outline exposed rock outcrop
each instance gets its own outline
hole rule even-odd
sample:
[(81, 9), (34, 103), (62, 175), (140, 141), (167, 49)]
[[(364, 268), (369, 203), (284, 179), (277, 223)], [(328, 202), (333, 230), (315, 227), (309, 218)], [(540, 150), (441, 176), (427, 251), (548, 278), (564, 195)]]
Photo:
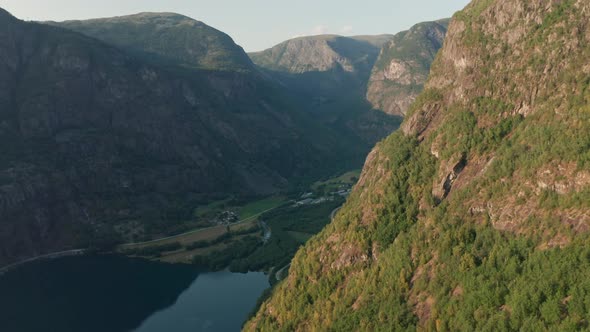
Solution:
[(423, 86), (427, 79), (431, 64), (442, 45), (448, 24), (448, 19), (435, 22), (430, 22), (417, 24), (409, 30), (397, 34), (391, 41), (384, 45), (373, 69), (368, 86), (367, 98), (374, 108), (393, 115), (404, 116), (417, 96), (422, 90)]

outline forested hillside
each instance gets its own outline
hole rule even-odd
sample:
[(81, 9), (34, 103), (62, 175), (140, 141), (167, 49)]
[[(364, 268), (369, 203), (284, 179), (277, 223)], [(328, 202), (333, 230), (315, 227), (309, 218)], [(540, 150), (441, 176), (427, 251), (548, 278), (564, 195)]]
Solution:
[(336, 219), (297, 253), (287, 277), (246, 326), (246, 330), (336, 330), (439, 330), (443, 331), (580, 330), (589, 329), (590, 295), (590, 248), (589, 244), (590, 208), (590, 67), (587, 63), (590, 53), (590, 3), (580, 0), (475, 0), (452, 18), (443, 48), (435, 60), (425, 90), (410, 109), (401, 130), (377, 145), (367, 160), (360, 181)]

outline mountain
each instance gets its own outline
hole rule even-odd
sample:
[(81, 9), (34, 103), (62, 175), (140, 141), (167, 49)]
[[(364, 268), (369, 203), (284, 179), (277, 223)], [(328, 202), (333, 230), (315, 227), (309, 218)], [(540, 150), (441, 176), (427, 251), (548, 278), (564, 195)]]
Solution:
[(433, 65), (425, 88), (408, 112), (401, 129), (377, 145), (367, 159), (361, 178), (347, 202), (330, 225), (298, 251), (290, 267), (289, 276), (277, 286), (244, 330), (366, 330), (430, 330), (451, 331), (584, 330), (589, 328), (590, 296), (590, 124), (589, 109), (590, 2), (573, 0), (475, 0), (452, 18), (444, 44)]
[(410, 106), (421, 91), (430, 71), (430, 67), (438, 51), (442, 46), (449, 20), (441, 20), (434, 22), (428, 22), (417, 24), (407, 31), (401, 32), (394, 37), (383, 47), (372, 71), (368, 86), (367, 97), (375, 109), (381, 110), (388, 114), (404, 116)]
[(398, 128), (401, 121), (399, 117), (391, 116), (372, 109), (365, 96), (369, 77), (382, 45), (393, 36), (387, 35), (347, 37), (332, 35), (320, 35), (296, 38), (282, 43), (265, 51), (249, 54), (255, 64), (269, 77), (292, 93), (302, 109), (307, 111), (322, 123), (347, 136), (356, 138), (371, 146)]
[[(264, 52), (250, 54), (260, 67), (255, 66), (247, 54), (226, 35), (200, 22), (178, 14), (160, 13), (142, 13), (136, 15), (80, 21), (52, 22), (48, 23), (79, 32), (121, 48), (150, 62), (160, 65), (177, 65), (218, 70), (247, 72), (252, 76), (261, 75), (258, 79), (268, 80), (267, 84), (283, 90), (281, 99), (286, 100), (295, 109), (307, 112), (315, 121), (319, 120), (333, 131), (343, 145), (357, 151), (368, 151), (378, 141), (399, 127), (400, 120), (372, 111), (364, 98), (367, 79), (381, 46), (394, 36), (387, 35), (344, 37), (334, 36), (305, 37), (285, 42)], [(280, 68), (287, 61), (294, 61), (295, 71)], [(340, 62), (346, 67), (352, 71), (341, 70)], [(292, 48), (292, 53), (284, 51)], [(278, 59), (276, 53), (282, 53)], [(314, 68), (321, 68), (317, 73)], [(304, 48), (301, 43), (309, 45)]]
[(204, 69), (253, 71), (253, 65), (248, 56), (228, 35), (201, 22), (182, 15), (171, 13), (140, 13), (133, 15), (100, 19), (67, 21), (63, 22), (46, 22), (55, 25), (79, 32), (132, 52), (136, 55), (152, 60), (176, 64), (180, 63), (186, 66)]
[[(137, 54), (143, 51), (139, 48), (129, 51), (64, 28), (18, 20), (5, 11), (0, 11), (0, 214), (0, 264), (48, 252), (79, 247), (101, 247), (139, 235), (164, 234), (193, 218), (192, 212), (196, 206), (231, 195), (246, 197), (275, 193), (293, 185), (354, 165), (364, 152), (365, 146), (351, 142), (294, 107), (283, 91), (257, 73), (238, 70), (206, 70), (168, 63), (162, 65)], [(183, 59), (182, 51), (174, 56)], [(201, 28), (197, 23), (197, 36)]]
[(300, 37), (286, 41), (262, 52), (250, 53), (253, 62), (263, 68), (286, 73), (299, 74), (314, 71), (324, 72), (338, 68), (345, 72), (357, 73), (361, 75), (372, 68), (379, 51), (379, 46), (375, 45), (375, 38), (367, 37), (363, 38), (345, 37), (334, 35), (321, 35), (317, 36)]
[(363, 42), (368, 43), (380, 49), (386, 44), (394, 38), (394, 35), (390, 34), (383, 34), (379, 35), (363, 35), (353, 36), (347, 37), (354, 40)]

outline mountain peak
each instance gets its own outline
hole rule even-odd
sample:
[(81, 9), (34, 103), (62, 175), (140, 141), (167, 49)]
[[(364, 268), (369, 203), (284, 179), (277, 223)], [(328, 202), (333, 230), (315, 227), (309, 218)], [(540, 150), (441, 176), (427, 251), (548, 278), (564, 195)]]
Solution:
[(131, 20), (135, 20), (161, 18), (172, 18), (187, 19), (197, 21), (197, 20), (181, 14), (173, 12), (138, 12), (138, 13), (123, 15), (108, 17), (102, 17), (92, 18), (84, 20), (78, 20), (76, 19), (63, 21), (65, 22), (82, 21), (111, 21), (124, 20), (128, 21)]
[(143, 12), (137, 14), (107, 18), (58, 22), (50, 22), (50, 24), (57, 25), (98, 39), (154, 61), (183, 65), (203, 69), (252, 71), (253, 66), (249, 58), (240, 46), (236, 45), (230, 36), (199, 21), (180, 14), (165, 12)]
[(348, 72), (357, 72), (372, 66), (379, 52), (379, 48), (365, 39), (369, 37), (347, 37), (329, 34), (324, 35), (308, 36), (299, 37), (288, 40), (266, 50), (250, 54), (254, 63), (263, 68), (287, 73), (324, 72), (339, 67)]
[(0, 7), (0, 20), (5, 20), (10, 19), (15, 20), (16, 18), (11, 14), (7, 11)]
[(84, 20), (72, 20), (63, 22), (63, 23), (74, 22), (108, 22), (112, 23), (131, 22), (138, 24), (151, 24), (158, 23), (158, 21), (173, 23), (191, 22), (206, 25), (202, 22), (181, 14), (172, 12), (141, 12), (134, 14), (94, 19)]
[(187, 16), (178, 13), (172, 12), (141, 12), (134, 14), (128, 15), (126, 16), (133, 17), (133, 16), (140, 17), (170, 17), (185, 18), (193, 20), (195, 20)]

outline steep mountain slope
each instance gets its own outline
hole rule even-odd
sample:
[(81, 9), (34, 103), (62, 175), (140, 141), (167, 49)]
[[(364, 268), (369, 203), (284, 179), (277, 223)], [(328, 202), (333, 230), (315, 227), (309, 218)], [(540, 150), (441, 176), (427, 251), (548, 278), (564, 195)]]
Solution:
[(300, 37), (283, 42), (265, 51), (249, 54), (252, 59), (258, 66), (275, 71), (297, 74), (314, 71), (329, 71), (337, 67), (346, 72), (364, 73), (372, 67), (380, 48), (369, 41), (334, 35), (320, 35), (318, 36)]
[(346, 37), (331, 35), (321, 35), (291, 39), (265, 51), (249, 54), (255, 63), (263, 69), (267, 75), (292, 92), (299, 101), (300, 108), (306, 110), (323, 123), (348, 136), (357, 137), (371, 146), (398, 128), (401, 118), (389, 116), (378, 111), (373, 111), (365, 98), (368, 79), (382, 44), (391, 37), (390, 35)]
[(374, 108), (381, 110), (388, 114), (403, 116), (421, 91), (430, 71), (430, 66), (442, 45), (448, 24), (448, 20), (421, 23), (414, 26), (409, 30), (399, 33), (388, 43), (382, 49), (373, 69), (368, 85), (367, 98)]
[(168, 228), (191, 219), (195, 206), (230, 193), (238, 195), (255, 195), (272, 193), (285, 187), (289, 179), (312, 176), (318, 171), (330, 172), (330, 166), (343, 167), (363, 153), (330, 130), (318, 124), (307, 115), (294, 110), (284, 99), (282, 93), (257, 75), (234, 71), (208, 71), (149, 64), (101, 41), (58, 27), (23, 22), (0, 10), (0, 188), (0, 264), (46, 252), (75, 247), (95, 246), (123, 238), (130, 232), (146, 233), (166, 232)]
[(454, 16), (441, 52), (434, 63), (425, 90), (413, 105), (400, 131), (380, 143), (368, 157), (361, 179), (335, 221), (297, 253), (288, 275), (248, 324), (245, 330), (441, 330), (445, 331), (500, 330), (580, 330), (589, 329), (590, 295), (590, 118), (590, 66), (586, 63), (590, 52), (590, 3), (579, 0), (476, 0)]
[(110, 18), (77, 21), (53, 22), (48, 23), (79, 32), (133, 52), (152, 60), (179, 63), (189, 66), (205, 69), (226, 70), (253, 70), (252, 62), (242, 48), (236, 45), (230, 36), (203, 23), (182, 15), (171, 13), (142, 13), (133, 15)]
[(363, 42), (368, 43), (380, 49), (394, 38), (394, 35), (390, 34), (383, 34), (379, 35), (365, 35), (349, 36), (348, 38), (354, 39), (354, 40)]
[[(181, 15), (165, 13), (144, 13), (135, 15), (82, 21), (50, 22), (54, 24), (77, 31), (132, 52), (153, 63), (203, 67), (202, 63), (210, 63), (209, 68), (247, 72), (259, 79), (269, 80), (268, 84), (283, 90), (281, 99), (289, 99), (289, 104), (301, 111), (307, 111), (313, 118), (330, 127), (342, 145), (347, 146), (351, 151), (366, 152), (378, 141), (399, 127), (400, 120), (372, 111), (364, 98), (368, 76), (381, 46), (393, 36), (387, 35), (347, 37), (329, 36), (305, 37), (283, 43), (269, 50), (251, 55), (267, 72), (263, 76), (241, 48), (233, 43), (230, 37), (199, 22)], [(293, 71), (282, 66), (290, 61)]]

